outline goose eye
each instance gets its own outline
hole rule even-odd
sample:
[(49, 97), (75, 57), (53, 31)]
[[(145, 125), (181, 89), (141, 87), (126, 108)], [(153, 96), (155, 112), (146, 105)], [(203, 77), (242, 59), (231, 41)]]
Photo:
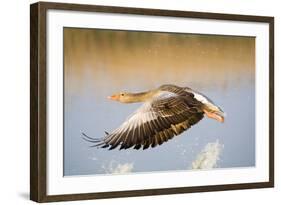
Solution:
[(124, 93), (122, 93), (121, 96), (124, 96)]

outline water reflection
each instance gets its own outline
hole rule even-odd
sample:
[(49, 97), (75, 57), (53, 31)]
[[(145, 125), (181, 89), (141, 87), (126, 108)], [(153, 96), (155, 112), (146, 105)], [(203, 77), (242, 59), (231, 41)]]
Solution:
[[(116, 162), (119, 170), (124, 170), (121, 165), (134, 165), (130, 170), (136, 172), (179, 170), (191, 167), (192, 161), (208, 143), (218, 140), (224, 147), (217, 167), (255, 166), (255, 114), (254, 110), (255, 90), (255, 39), (251, 37), (234, 37), (228, 36), (177, 34), (142, 32), (134, 32), (88, 29), (64, 28), (64, 43), (65, 109), (64, 118), (65, 122), (64, 131), (64, 175), (99, 174), (109, 173), (103, 167), (110, 167), (112, 162)], [(106, 96), (119, 91), (142, 91), (157, 87), (165, 83), (170, 83), (191, 87), (204, 93), (224, 109), (227, 114), (226, 122), (221, 124), (208, 119), (204, 119), (191, 129), (173, 140), (154, 149), (143, 151), (128, 150), (124, 151), (99, 149), (90, 149), (87, 143), (81, 140), (80, 135), (82, 131), (95, 137), (102, 137), (105, 131), (110, 131), (119, 126), (127, 116), (141, 104), (124, 105), (114, 102), (107, 101)]]

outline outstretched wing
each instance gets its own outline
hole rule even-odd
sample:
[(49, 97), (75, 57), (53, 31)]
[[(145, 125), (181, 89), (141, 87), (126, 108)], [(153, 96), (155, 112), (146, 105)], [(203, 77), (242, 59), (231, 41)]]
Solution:
[(138, 149), (142, 148), (145, 149), (149, 147), (154, 147), (167, 141), (175, 136), (180, 134), (198, 122), (203, 118), (203, 112), (196, 103), (189, 103), (190, 101), (189, 96), (179, 96), (174, 93), (163, 91), (157, 98), (150, 102), (145, 103), (137, 110), (118, 128), (103, 138), (97, 139), (91, 138), (84, 134), (84, 139), (88, 141), (93, 142), (95, 146), (104, 148), (109, 147), (110, 150), (115, 148), (120, 145), (120, 149), (126, 149), (134, 146), (134, 149)]

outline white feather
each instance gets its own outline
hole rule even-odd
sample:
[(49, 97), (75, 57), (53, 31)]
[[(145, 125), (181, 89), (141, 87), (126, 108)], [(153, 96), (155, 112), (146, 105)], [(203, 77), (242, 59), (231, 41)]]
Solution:
[(210, 103), (206, 98), (206, 97), (203, 96), (203, 95), (193, 92), (194, 96), (195, 99), (205, 104)]
[(179, 96), (175, 93), (167, 91), (161, 91), (157, 93), (153, 98), (153, 100), (158, 100), (172, 97), (176, 97)]
[(121, 131), (124, 129), (130, 128), (134, 128), (139, 126), (140, 125), (158, 118), (157, 117), (156, 115), (151, 109), (151, 104), (152, 103), (148, 102), (146, 103), (145, 103), (139, 108), (131, 115), (127, 118), (125, 122), (120, 126)]

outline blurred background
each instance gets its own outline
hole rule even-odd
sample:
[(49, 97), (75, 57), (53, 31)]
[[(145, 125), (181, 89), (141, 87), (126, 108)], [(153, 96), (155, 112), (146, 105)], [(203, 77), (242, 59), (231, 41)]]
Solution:
[[(95, 29), (64, 28), (64, 175), (115, 174), (134, 172), (143, 172), (200, 169), (244, 167), (255, 166), (255, 38), (249, 37), (163, 33), (103, 30)], [(221, 124), (216, 121), (205, 118), (190, 129), (174, 139), (155, 148), (146, 150), (111, 150), (90, 148), (88, 143), (81, 138), (81, 131), (93, 137), (104, 137), (104, 131), (110, 132), (119, 126), (140, 104), (121, 104), (117, 102), (109, 101), (106, 97), (114, 93), (122, 91), (137, 92), (155, 88), (166, 83), (187, 86), (203, 93), (211, 99), (227, 113), (225, 123)]]

